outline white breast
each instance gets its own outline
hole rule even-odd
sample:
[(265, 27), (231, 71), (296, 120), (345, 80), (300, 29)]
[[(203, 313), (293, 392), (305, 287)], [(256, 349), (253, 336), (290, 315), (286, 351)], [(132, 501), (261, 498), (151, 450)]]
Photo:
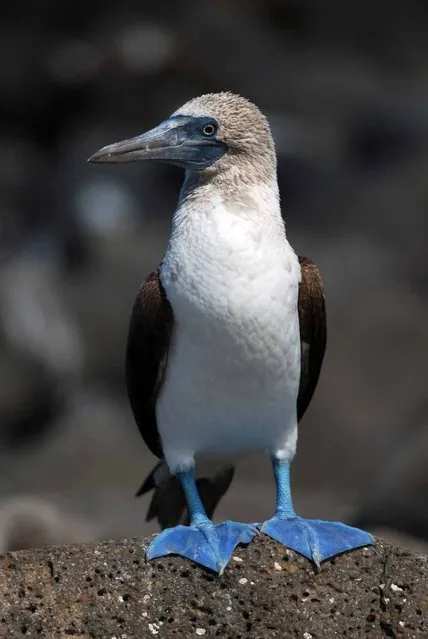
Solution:
[(300, 373), (300, 345), (297, 304), (300, 269), (296, 255), (286, 239), (279, 213), (265, 216), (236, 214), (218, 198), (196, 208), (194, 202), (177, 211), (169, 246), (161, 268), (161, 280), (174, 312), (174, 328), (165, 381), (157, 406), (158, 425), (166, 458), (172, 472), (188, 467), (198, 453), (231, 454), (263, 449), (278, 453), (289, 460), (294, 454), (296, 441), (296, 402)]

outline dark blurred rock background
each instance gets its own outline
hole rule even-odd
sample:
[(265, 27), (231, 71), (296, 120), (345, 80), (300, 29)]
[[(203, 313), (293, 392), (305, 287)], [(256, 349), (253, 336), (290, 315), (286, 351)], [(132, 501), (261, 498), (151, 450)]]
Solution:
[[(298, 252), (311, 257), (320, 267), (327, 292), (329, 341), (323, 374), (313, 403), (301, 427), (300, 446), (294, 469), (297, 508), (304, 514), (359, 522), (409, 545), (428, 545), (428, 414), (426, 353), (428, 349), (427, 245), (428, 215), (428, 5), (420, 0), (398, 1), (220, 0), (135, 1), (47, 0), (42, 3), (2, 3), (0, 14), (0, 549), (148, 533), (154, 528), (144, 523), (147, 499), (135, 500), (133, 494), (154, 461), (137, 433), (125, 395), (123, 364), (128, 317), (138, 283), (161, 259), (181, 178), (181, 171), (161, 165), (88, 166), (85, 159), (99, 147), (152, 126), (186, 100), (204, 92), (230, 89), (255, 100), (271, 120), (279, 155), (279, 178), (289, 237)], [(232, 489), (217, 512), (217, 518), (260, 520), (272, 511), (273, 489), (268, 462), (260, 457), (242, 463)]]

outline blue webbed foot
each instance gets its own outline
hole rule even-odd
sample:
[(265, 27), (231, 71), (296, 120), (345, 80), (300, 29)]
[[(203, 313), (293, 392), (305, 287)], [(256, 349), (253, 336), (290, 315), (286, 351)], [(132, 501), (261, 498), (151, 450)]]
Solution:
[(332, 522), (317, 520), (308, 520), (294, 515), (289, 517), (282, 517), (274, 516), (259, 527), (261, 531), (277, 541), (311, 560), (318, 566), (322, 561), (344, 552), (375, 543), (372, 537), (368, 532), (337, 522)]
[(248, 544), (258, 532), (256, 525), (227, 521), (214, 526), (209, 520), (201, 523), (188, 526), (181, 525), (161, 531), (150, 544), (147, 551), (147, 559), (152, 559), (170, 554), (176, 554), (187, 558), (197, 563), (221, 574), (228, 563), (234, 550), (238, 544)]

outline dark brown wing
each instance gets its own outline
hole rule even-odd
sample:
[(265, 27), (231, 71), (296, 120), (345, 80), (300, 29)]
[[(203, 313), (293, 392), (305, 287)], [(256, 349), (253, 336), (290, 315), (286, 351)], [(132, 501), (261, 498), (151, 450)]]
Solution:
[(309, 405), (316, 388), (325, 352), (327, 335), (326, 322), (325, 297), (323, 286), (319, 272), (315, 265), (307, 258), (298, 256), (301, 269), (301, 281), (299, 289), (298, 308), (300, 328), (301, 350), (301, 369), (300, 384), (297, 405), (298, 422), (301, 420)]
[(173, 314), (157, 272), (153, 272), (141, 285), (132, 310), (129, 329), (126, 356), (126, 381), (129, 398), (136, 422), (141, 434), (150, 450), (158, 457), (162, 458), (162, 448), (157, 427), (155, 408), (156, 400), (164, 378), (173, 323)]

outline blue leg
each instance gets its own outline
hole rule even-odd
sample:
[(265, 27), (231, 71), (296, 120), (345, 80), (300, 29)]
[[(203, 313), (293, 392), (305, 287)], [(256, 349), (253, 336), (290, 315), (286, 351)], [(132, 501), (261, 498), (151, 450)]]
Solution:
[(319, 566), (322, 561), (346, 551), (374, 543), (372, 536), (368, 533), (359, 529), (337, 522), (331, 522), (316, 520), (307, 520), (297, 516), (293, 509), (290, 485), (290, 471), (289, 464), (273, 457), (272, 461), (277, 490), (276, 509), (273, 517), (261, 525), (261, 531), (286, 546), (305, 556)]
[(162, 531), (150, 544), (147, 551), (147, 559), (152, 559), (170, 554), (178, 554), (221, 574), (228, 563), (235, 548), (239, 544), (247, 544), (259, 532), (255, 525), (226, 521), (215, 526), (207, 516), (196, 486), (193, 469), (189, 471), (177, 474), (183, 487), (190, 516), (190, 526), (179, 525)]

